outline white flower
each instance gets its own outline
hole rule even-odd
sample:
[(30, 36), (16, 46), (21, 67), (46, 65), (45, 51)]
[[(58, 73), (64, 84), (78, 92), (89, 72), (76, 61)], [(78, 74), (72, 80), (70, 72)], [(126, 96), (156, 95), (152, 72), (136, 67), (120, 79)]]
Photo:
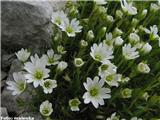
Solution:
[(135, 33), (131, 33), (129, 36), (129, 39), (130, 43), (136, 43), (140, 41), (140, 37)]
[(97, 5), (103, 5), (107, 4), (107, 1), (105, 0), (93, 0), (95, 1)]
[(66, 63), (68, 62), (62, 61), (58, 63), (57, 69), (60, 71), (62, 71), (67, 68), (68, 64)]
[(55, 89), (57, 86), (57, 81), (55, 80), (47, 79), (43, 81), (41, 86), (43, 87), (44, 93), (49, 94), (47, 93), (52, 93), (54, 87)]
[(32, 81), (35, 88), (39, 86), (38, 85), (42, 84), (43, 80), (48, 77), (49, 77), (49, 74), (47, 74), (51, 71), (50, 70), (46, 68), (46, 62), (44, 58), (45, 57), (39, 58), (37, 54), (36, 53), (35, 57), (31, 56), (31, 62), (29, 62), (25, 63), (24, 69), (28, 72), (25, 76), (25, 79), (26, 77), (28, 83), (32, 83)]
[(137, 67), (138, 71), (142, 73), (149, 73), (150, 71), (150, 69), (148, 65), (142, 62), (140, 62)]
[(94, 60), (101, 62), (105, 61), (106, 60), (111, 59), (115, 56), (111, 55), (113, 54), (113, 50), (107, 49), (107, 47), (102, 43), (101, 42), (98, 46), (95, 42), (91, 48), (91, 50), (90, 54)]
[(13, 90), (12, 95), (18, 95), (22, 93), (26, 88), (26, 80), (22, 72), (16, 72), (18, 73), (13, 73), (13, 75), (14, 81), (8, 81), (6, 82), (8, 86), (7, 85), (7, 89), (11, 90), (12, 92)]
[(99, 68), (98, 67), (99, 71), (98, 75), (102, 77), (100, 78), (106, 77), (104, 76), (108, 75), (112, 73), (113, 74), (117, 72), (117, 67), (108, 60), (106, 60), (106, 62), (105, 60)]
[(119, 120), (119, 116), (116, 116), (116, 112), (112, 114), (111, 117), (110, 117), (105, 120)]
[(135, 117), (133, 117), (129, 120), (143, 120), (143, 119)]
[(99, 80), (99, 77), (96, 76), (92, 81), (92, 79), (88, 77), (87, 80), (88, 81), (83, 83), (83, 84), (85, 88), (85, 89), (88, 91), (84, 93), (83, 98), (84, 99), (84, 103), (87, 104), (91, 102), (94, 106), (96, 108), (98, 108), (100, 103), (100, 105), (104, 105), (104, 100), (102, 99), (108, 99), (112, 96), (110, 94), (111, 90), (108, 88), (103, 87), (104, 83), (104, 80)]
[(82, 47), (84, 47), (88, 46), (88, 42), (84, 40), (81, 40), (80, 43)]
[(74, 64), (76, 67), (80, 67), (84, 65), (84, 61), (80, 58), (75, 58), (74, 60)]
[(68, 19), (66, 14), (62, 11), (56, 11), (58, 12), (53, 12), (52, 17), (51, 19), (52, 23), (56, 24), (58, 27), (62, 28), (62, 25), (66, 19)]
[(125, 44), (122, 49), (123, 55), (124, 56), (126, 60), (131, 60), (139, 57), (139, 53), (140, 52), (136, 51), (136, 47), (132, 47), (130, 43), (129, 44)]
[(40, 106), (40, 112), (43, 116), (47, 117), (51, 115), (53, 111), (52, 104), (53, 103), (51, 103), (47, 100), (43, 102)]
[(110, 86), (114, 86), (118, 87), (119, 85), (118, 81), (119, 82), (121, 78), (121, 75), (119, 74), (114, 74), (110, 73), (112, 74), (107, 75), (103, 78), (101, 79), (104, 79), (106, 83)]
[(47, 55), (44, 55), (44, 57), (45, 57), (47, 61), (47, 65), (49, 66), (50, 65), (55, 65), (59, 63), (59, 61), (58, 61), (61, 57), (61, 55), (55, 54), (54, 55), (54, 51), (51, 49), (47, 51)]
[(119, 37), (114, 38), (114, 42), (116, 46), (121, 46), (122, 45), (124, 41), (121, 37), (122, 36), (117, 36)]
[(78, 98), (74, 98), (74, 99), (69, 100), (69, 105), (71, 110), (74, 111), (79, 111), (79, 107), (78, 107), (80, 104), (81, 103)]
[(62, 31), (65, 31), (69, 37), (73, 37), (77, 34), (75, 33), (78, 33), (82, 31), (81, 28), (82, 30), (82, 26), (79, 25), (79, 21), (75, 18), (70, 21), (72, 22), (69, 22), (69, 19), (65, 19), (65, 20), (62, 26)]
[(153, 40), (158, 38), (159, 37), (158, 34), (158, 27), (155, 25), (151, 26), (150, 25), (150, 29), (149, 31), (146, 27), (144, 30), (147, 34), (150, 34), (150, 39)]
[(23, 49), (23, 47), (21, 50), (16, 53), (15, 53), (17, 57), (20, 61), (25, 62), (29, 57), (30, 56), (30, 52), (27, 51), (27, 49)]
[(121, 6), (124, 12), (127, 12), (127, 14), (132, 15), (136, 15), (137, 13), (137, 8), (132, 6), (132, 3), (127, 3), (126, 0), (121, 0)]
[(142, 46), (141, 51), (145, 53), (149, 53), (152, 49), (152, 46), (148, 43), (146, 43)]
[(150, 11), (155, 12), (160, 9), (160, 8), (157, 4), (153, 3), (151, 3), (150, 7)]

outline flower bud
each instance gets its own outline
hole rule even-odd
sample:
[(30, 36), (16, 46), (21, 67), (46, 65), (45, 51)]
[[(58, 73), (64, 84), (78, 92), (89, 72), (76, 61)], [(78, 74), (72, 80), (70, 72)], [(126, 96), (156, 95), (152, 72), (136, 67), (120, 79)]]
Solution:
[(84, 65), (84, 61), (80, 58), (75, 58), (74, 60), (74, 64), (76, 67), (80, 67)]
[(153, 3), (151, 3), (150, 7), (150, 11), (153, 12), (155, 12), (159, 10), (160, 8), (157, 4)]
[(120, 10), (116, 10), (116, 18), (122, 19), (123, 15), (123, 12)]
[(100, 39), (103, 38), (106, 32), (106, 27), (102, 27), (99, 32), (98, 35), (99, 40)]
[(79, 111), (79, 107), (78, 107), (81, 103), (78, 98), (74, 98), (74, 99), (69, 100), (69, 104), (71, 111)]
[(109, 23), (113, 23), (114, 21), (113, 17), (111, 15), (107, 15), (107, 20)]
[(122, 97), (125, 98), (130, 98), (132, 95), (132, 90), (128, 88), (126, 88), (122, 90), (121, 93)]
[(95, 38), (94, 34), (92, 30), (89, 30), (86, 37), (86, 40), (89, 41), (93, 40)]
[(57, 69), (58, 71), (62, 71), (67, 68), (68, 64), (66, 63), (68, 62), (62, 61), (58, 63)]
[(142, 48), (141, 51), (146, 54), (147, 53), (148, 53), (152, 50), (152, 46), (148, 43), (145, 43)]
[(135, 33), (132, 33), (129, 35), (129, 39), (130, 43), (134, 43), (132, 44), (139, 42), (140, 41), (140, 37)]
[(142, 96), (142, 98), (146, 100), (147, 101), (149, 97), (149, 96), (148, 92), (145, 92)]
[(142, 18), (140, 19), (144, 19), (146, 16), (148, 11), (146, 10), (148, 9), (144, 9), (142, 12), (140, 17)]
[(68, 51), (65, 51), (64, 47), (61, 45), (60, 44), (57, 48), (57, 51), (62, 54), (64, 54)]
[(122, 36), (119, 36), (115, 38), (114, 43), (115, 41), (115, 46), (121, 46), (122, 45), (124, 41), (121, 37)]
[(81, 46), (84, 47), (88, 46), (88, 42), (84, 40), (81, 40), (80, 43)]
[(139, 20), (135, 18), (133, 18), (131, 22), (131, 25), (134, 27), (136, 27), (139, 22)]
[(116, 27), (113, 32), (113, 36), (119, 36), (123, 34), (122, 30), (120, 30), (120, 29)]
[(138, 64), (137, 68), (139, 72), (144, 73), (149, 73), (150, 71), (150, 69), (148, 65), (142, 62)]

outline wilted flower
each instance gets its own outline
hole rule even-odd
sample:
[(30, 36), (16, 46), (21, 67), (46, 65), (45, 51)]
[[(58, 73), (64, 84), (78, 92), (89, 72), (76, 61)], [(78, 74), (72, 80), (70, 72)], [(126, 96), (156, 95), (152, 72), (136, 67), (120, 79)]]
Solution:
[(71, 110), (74, 111), (79, 111), (79, 106), (81, 102), (80, 102), (78, 98), (74, 98), (74, 99), (69, 100), (69, 105)]
[(64, 22), (65, 21), (69, 18), (67, 18), (67, 13), (66, 15), (63, 11), (56, 11), (58, 12), (53, 12), (52, 17), (51, 19), (52, 23), (56, 24), (58, 27), (62, 28), (62, 25)]
[(75, 18), (70, 21), (72, 22), (69, 22), (69, 19), (65, 19), (64, 23), (62, 25), (62, 31), (65, 31), (69, 37), (74, 37), (76, 34), (77, 33), (81, 32), (82, 26), (79, 25), (79, 21)]
[(125, 13), (126, 12), (128, 13), (126, 14), (132, 15), (136, 15), (137, 13), (137, 8), (132, 6), (132, 3), (127, 3), (126, 0), (121, 0), (121, 6)]
[(140, 52), (136, 51), (136, 47), (132, 47), (130, 43), (129, 44), (125, 44), (122, 49), (123, 55), (124, 56), (126, 60), (131, 60), (136, 58), (139, 57), (139, 53)]
[(24, 69), (29, 73), (25, 74), (25, 78), (26, 78), (28, 83), (32, 83), (32, 81), (35, 88), (39, 86), (38, 85), (42, 84), (43, 80), (48, 77), (49, 77), (49, 74), (47, 74), (51, 71), (50, 70), (46, 68), (46, 62), (44, 58), (39, 58), (37, 54), (36, 53), (35, 57), (31, 56), (31, 62), (29, 62), (25, 63)]
[(104, 105), (104, 100), (102, 99), (108, 99), (111, 97), (110, 93), (112, 91), (108, 88), (103, 87), (104, 83), (104, 80), (99, 80), (99, 77), (95, 77), (92, 81), (92, 79), (88, 77), (87, 80), (87, 82), (83, 83), (84, 86), (87, 91), (88, 92), (85, 92), (83, 96), (84, 102), (86, 104), (90, 103), (90, 102), (95, 106), (93, 107), (98, 108), (100, 103), (101, 106), (102, 105)]
[(47, 117), (51, 115), (53, 111), (52, 104), (53, 103), (51, 103), (47, 100), (43, 102), (40, 106), (40, 112), (43, 116)]
[(41, 86), (43, 87), (44, 93), (49, 94), (47, 93), (52, 93), (54, 87), (55, 89), (57, 86), (57, 81), (55, 80), (47, 79), (43, 81)]
[(68, 64), (66, 63), (68, 62), (62, 61), (58, 63), (57, 70), (62, 71), (67, 68)]
[(76, 67), (80, 67), (84, 65), (84, 61), (80, 58), (75, 58), (74, 60), (74, 64)]
[(11, 90), (12, 92), (13, 90), (12, 95), (18, 95), (22, 93), (26, 88), (26, 80), (22, 72), (16, 72), (18, 73), (13, 73), (13, 75), (14, 81), (8, 81), (6, 82), (8, 86), (7, 85), (7, 89)]
[(132, 95), (132, 90), (128, 88), (126, 88), (122, 90), (121, 93), (122, 97), (125, 98), (130, 98)]
[(94, 60), (101, 62), (108, 60), (109, 59), (111, 59), (115, 56), (111, 55), (113, 54), (113, 50), (107, 49), (103, 43), (100, 43), (98, 46), (95, 42), (91, 48), (91, 50), (90, 54)]
[(47, 51), (47, 55), (44, 55), (44, 57), (45, 57), (47, 61), (47, 65), (49, 66), (50, 65), (54, 65), (58, 64), (59, 61), (58, 61), (61, 57), (61, 55), (55, 54), (54, 55), (54, 51), (51, 49)]
[(25, 49), (22, 48), (21, 50), (16, 53), (15, 53), (17, 57), (20, 61), (24, 62), (29, 58), (30, 54), (31, 53), (27, 51), (29, 50)]
[(150, 71), (150, 69), (148, 65), (142, 62), (140, 62), (137, 67), (138, 71), (142, 73), (149, 73)]

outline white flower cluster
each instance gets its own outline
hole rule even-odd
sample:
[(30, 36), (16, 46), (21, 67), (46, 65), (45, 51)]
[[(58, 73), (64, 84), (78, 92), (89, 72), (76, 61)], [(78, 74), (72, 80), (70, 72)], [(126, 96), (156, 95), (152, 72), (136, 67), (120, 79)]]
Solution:
[[(102, 119), (111, 120), (126, 120), (119, 115), (123, 116), (127, 114), (126, 118), (132, 120), (142, 120), (138, 114), (143, 114), (149, 110), (153, 111), (149, 107), (153, 104), (151, 103), (159, 94), (155, 92), (159, 86), (160, 64), (160, 59), (159, 55), (160, 51), (160, 41), (159, 30), (158, 30), (160, 22), (155, 25), (148, 24), (153, 13), (159, 10), (159, 6), (155, 3), (151, 4), (150, 9), (137, 9), (135, 2), (120, 0), (112, 13), (107, 7), (114, 1), (98, 0), (88, 2), (81, 2), (79, 4), (68, 2), (66, 11), (58, 11), (53, 13), (51, 21), (55, 26), (55, 34), (53, 40), (53, 49), (48, 50), (46, 54), (44, 54), (40, 57), (36, 54), (32, 55), (27, 49), (22, 49), (16, 53), (17, 58), (23, 63), (23, 70), (13, 74), (14, 81), (7, 81), (8, 86), (7, 88), (12, 91), (12, 95), (19, 95), (27, 89), (27, 83), (32, 83), (35, 91), (38, 94), (42, 94), (40, 100), (38, 97), (38, 103), (41, 103), (39, 112), (47, 119), (54, 119), (51, 116), (55, 109), (57, 109), (67, 116), (71, 116), (75, 113), (77, 115), (87, 111), (95, 111), (96, 107), (96, 116), (98, 113), (105, 115), (105, 111), (110, 109), (109, 113), (113, 113), (107, 118), (103, 116)], [(118, 116), (115, 112), (119, 105), (123, 111), (117, 110)], [(86, 12), (85, 8), (94, 10)], [(144, 104), (138, 104), (143, 100)], [(67, 110), (75, 111), (71, 113)], [(121, 8), (117, 7), (119, 4)], [(134, 106), (139, 105), (138, 108)], [(52, 91), (56, 88), (55, 92)], [(155, 88), (152, 92), (151, 90)]]

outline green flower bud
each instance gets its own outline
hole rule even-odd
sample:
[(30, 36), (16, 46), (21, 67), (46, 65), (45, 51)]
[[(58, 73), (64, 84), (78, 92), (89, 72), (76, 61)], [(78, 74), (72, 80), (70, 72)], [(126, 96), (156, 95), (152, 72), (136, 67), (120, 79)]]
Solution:
[(65, 51), (64, 47), (61, 45), (60, 44), (57, 48), (57, 51), (62, 54), (64, 54), (68, 51)]
[(116, 18), (122, 19), (123, 15), (123, 12), (120, 10), (116, 10)]
[(89, 41), (93, 40), (95, 38), (94, 34), (92, 30), (89, 30), (86, 37), (86, 40)]
[(81, 46), (84, 47), (88, 46), (88, 42), (84, 40), (81, 40), (80, 43)]
[(80, 58), (75, 58), (74, 60), (74, 64), (76, 67), (80, 67), (84, 65), (84, 61)]
[(148, 11), (146, 10), (148, 9), (144, 9), (141, 14), (140, 18), (143, 19), (146, 17)]
[(136, 27), (139, 22), (139, 20), (135, 18), (133, 18), (131, 24), (133, 27)]
[(113, 36), (115, 37), (119, 36), (123, 34), (122, 30), (120, 30), (120, 29), (116, 27), (113, 32)]
[(79, 111), (79, 107), (78, 107), (81, 103), (78, 98), (74, 98), (74, 99), (69, 100), (69, 105), (71, 110), (74, 111)]
[(125, 98), (130, 98), (132, 95), (132, 90), (128, 88), (126, 88), (122, 90), (121, 93), (122, 97)]
[(113, 23), (114, 21), (113, 17), (111, 15), (107, 15), (107, 20), (109, 23)]
[(106, 27), (102, 27), (98, 33), (98, 38), (100, 39), (104, 37), (106, 32)]
[(148, 65), (142, 62), (138, 64), (137, 69), (139, 72), (144, 73), (149, 73), (150, 71), (150, 69)]

